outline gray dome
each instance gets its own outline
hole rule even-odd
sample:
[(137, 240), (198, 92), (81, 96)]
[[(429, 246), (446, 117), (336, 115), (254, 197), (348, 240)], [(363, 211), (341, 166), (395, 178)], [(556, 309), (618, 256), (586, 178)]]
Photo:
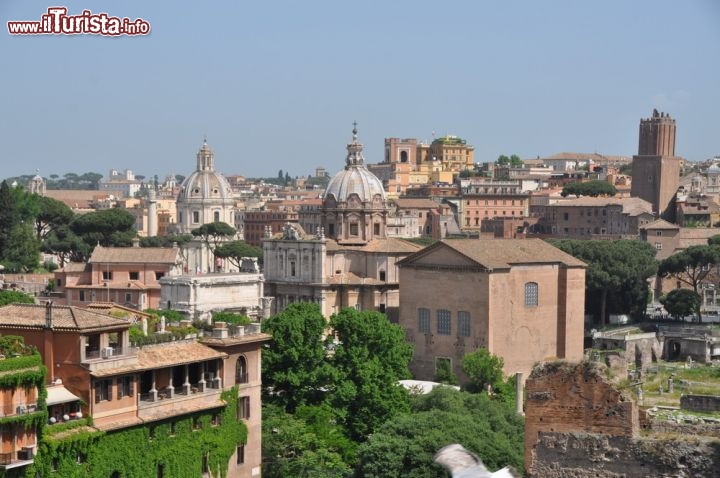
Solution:
[(351, 195), (357, 195), (361, 202), (371, 202), (378, 195), (383, 202), (387, 201), (383, 185), (379, 178), (365, 168), (362, 152), (363, 146), (357, 139), (357, 129), (353, 128), (353, 141), (347, 147), (348, 152), (345, 169), (334, 176), (330, 181), (325, 192), (324, 199), (327, 200), (331, 197), (338, 203), (346, 202)]
[(229, 183), (225, 177), (214, 170), (214, 153), (205, 140), (202, 148), (198, 151), (197, 158), (197, 170), (190, 175), (183, 181), (178, 199), (179, 202), (199, 202), (210, 199), (225, 200), (232, 200), (232, 190)]

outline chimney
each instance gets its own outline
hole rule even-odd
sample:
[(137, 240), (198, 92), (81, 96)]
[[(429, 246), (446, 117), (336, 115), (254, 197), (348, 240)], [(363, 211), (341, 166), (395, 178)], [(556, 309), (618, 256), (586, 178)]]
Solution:
[(45, 320), (46, 322), (45, 327), (48, 329), (53, 329), (53, 317), (52, 315), (53, 301), (49, 301), (46, 303), (45, 310)]

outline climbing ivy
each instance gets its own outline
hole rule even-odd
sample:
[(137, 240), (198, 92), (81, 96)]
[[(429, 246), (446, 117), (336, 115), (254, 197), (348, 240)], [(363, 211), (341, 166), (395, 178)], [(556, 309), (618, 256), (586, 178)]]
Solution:
[[(159, 465), (163, 468), (164, 476), (180, 478), (195, 478), (202, 475), (203, 456), (207, 456), (208, 466), (213, 477), (226, 477), (229, 460), (238, 445), (247, 442), (247, 426), (236, 418), (238, 402), (237, 387), (222, 393), (222, 399), (227, 405), (223, 408), (174, 418), (116, 431), (103, 432), (88, 428), (81, 428), (54, 436), (46, 436), (40, 443), (35, 462), (25, 470), (25, 477), (102, 478), (113, 476), (124, 478), (143, 478), (156, 475)], [(221, 422), (213, 426), (213, 418), (217, 414)]]

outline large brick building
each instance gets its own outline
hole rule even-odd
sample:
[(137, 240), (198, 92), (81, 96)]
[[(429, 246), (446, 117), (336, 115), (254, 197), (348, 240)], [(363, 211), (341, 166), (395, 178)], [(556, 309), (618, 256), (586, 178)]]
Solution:
[(675, 156), (675, 143), (676, 127), (675, 120), (668, 115), (654, 110), (652, 117), (640, 121), (638, 154), (633, 157), (632, 168), (632, 175), (631, 196), (644, 199), (652, 204), (653, 212), (672, 222), (675, 218), (674, 203), (676, 193), (680, 183), (681, 158)]
[(585, 264), (540, 239), (496, 239), (486, 240), (456, 239), (438, 242), (400, 261), (400, 324), (406, 331), (406, 338), (414, 344), (414, 353), (410, 367), (416, 379), (433, 380), (438, 360), (449, 360), (455, 373), (462, 379), (461, 362), (465, 354), (482, 347), (504, 359), (505, 374), (520, 372), (528, 374), (536, 362), (552, 357), (580, 360), (583, 353), (583, 325), (585, 282)]

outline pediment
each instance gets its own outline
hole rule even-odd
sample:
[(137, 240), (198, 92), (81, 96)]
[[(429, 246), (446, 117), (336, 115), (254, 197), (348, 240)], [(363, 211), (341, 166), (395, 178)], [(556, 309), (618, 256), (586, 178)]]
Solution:
[(439, 266), (446, 267), (458, 267), (460, 268), (471, 267), (475, 268), (482, 267), (482, 264), (441, 243), (438, 243), (408, 257), (402, 261), (402, 266), (420, 266), (435, 267)]

